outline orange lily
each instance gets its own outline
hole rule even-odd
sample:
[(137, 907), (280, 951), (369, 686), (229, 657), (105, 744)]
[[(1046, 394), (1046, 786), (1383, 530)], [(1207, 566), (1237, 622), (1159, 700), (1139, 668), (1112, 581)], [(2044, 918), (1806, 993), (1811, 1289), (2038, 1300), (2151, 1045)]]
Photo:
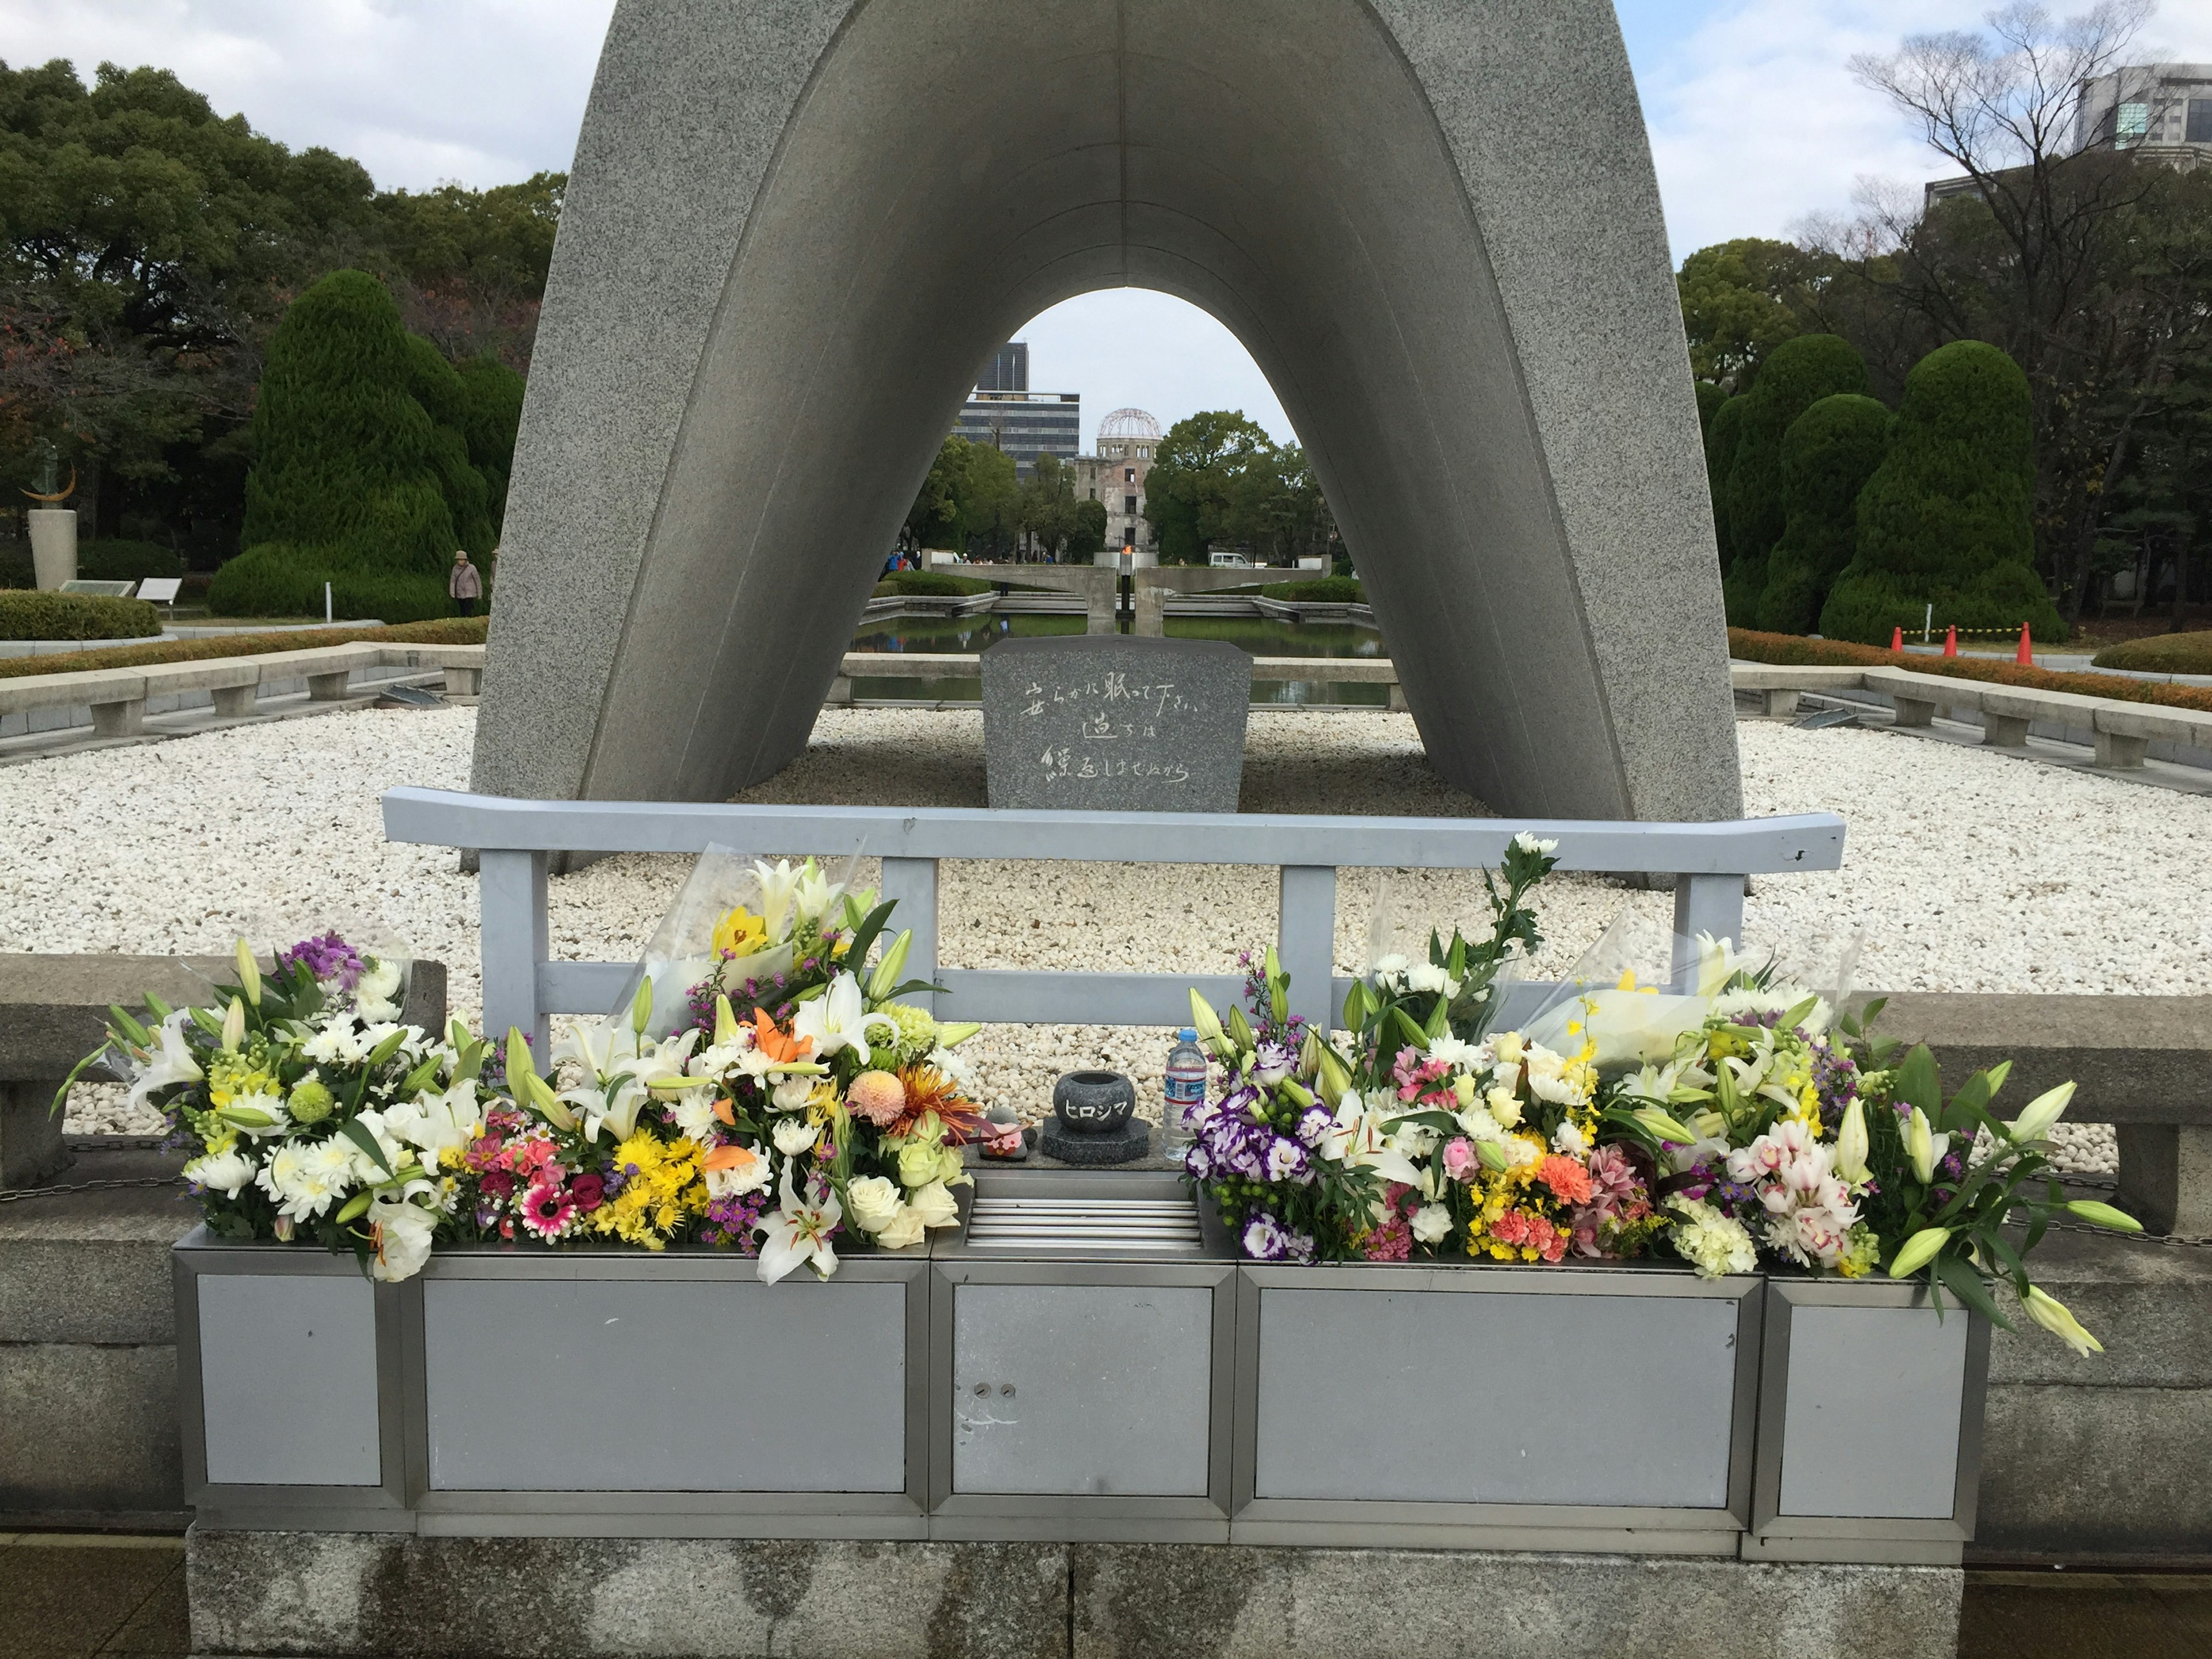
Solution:
[(777, 1027), (763, 1009), (756, 1007), (753, 1013), (756, 1049), (774, 1061), (781, 1063), (803, 1061), (813, 1046), (811, 1038), (788, 1036)]

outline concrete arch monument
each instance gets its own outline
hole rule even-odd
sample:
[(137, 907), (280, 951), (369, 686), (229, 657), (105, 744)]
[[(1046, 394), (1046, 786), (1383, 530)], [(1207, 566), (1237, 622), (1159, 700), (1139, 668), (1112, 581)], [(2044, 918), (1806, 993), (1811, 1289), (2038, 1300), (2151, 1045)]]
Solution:
[(1094, 288), (1136, 284), (1183, 296), (1221, 319), (1254, 354), (1306, 443), (1367, 585), (1433, 765), (1502, 811), (1654, 819), (1735, 816), (1740, 789), (1715, 556), (1690, 379), (1645, 134), (1614, 15), (1596, 0), (620, 0), (599, 62), (554, 257), (516, 457), (474, 772), (480, 790), (537, 797), (719, 799), (773, 772), (802, 748), (894, 532), (988, 351), (1036, 312)]

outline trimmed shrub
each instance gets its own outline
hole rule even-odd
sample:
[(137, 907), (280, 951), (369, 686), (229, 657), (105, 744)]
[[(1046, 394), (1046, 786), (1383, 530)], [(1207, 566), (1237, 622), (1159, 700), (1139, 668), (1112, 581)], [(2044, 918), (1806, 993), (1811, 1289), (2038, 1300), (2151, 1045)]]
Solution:
[(2145, 672), (2201, 675), (2212, 674), (2212, 630), (2148, 636), (2104, 648), (2092, 659), (2095, 666)]
[(1765, 631), (1798, 635), (1812, 630), (1834, 580), (1856, 552), (1857, 496), (1887, 453), (1892, 413), (1875, 398), (1846, 393), (1825, 398), (1811, 405), (1785, 432), (1782, 453), (1786, 526), (1768, 558), (1766, 582), (1759, 604), (1758, 626)]
[(1790, 426), (1816, 401), (1838, 393), (1864, 394), (1869, 384), (1864, 362), (1849, 343), (1834, 335), (1801, 335), (1783, 343), (1766, 356), (1746, 398), (1741, 426), (1723, 488), (1726, 526), (1724, 593), (1729, 623), (1743, 627), (1755, 623), (1766, 580), (1768, 556), (1784, 530), (1786, 515), (1783, 495), (1782, 442)]
[(995, 584), (981, 579), (956, 577), (938, 571), (912, 570), (890, 573), (878, 581), (873, 591), (876, 596), (935, 597), (965, 597), (991, 590)]
[(1340, 604), (1365, 604), (1364, 589), (1356, 577), (1334, 576), (1264, 585), (1260, 591), (1266, 598), (1292, 602)]
[(454, 616), (457, 608), (447, 594), (445, 575), (344, 567), (318, 558), (316, 551), (266, 544), (252, 548), (224, 563), (209, 586), (208, 604), (214, 615), (234, 617), (317, 617), (325, 611), (324, 583), (330, 582), (332, 614), (342, 618), (367, 617), (393, 623)]
[(163, 631), (160, 612), (153, 604), (137, 599), (62, 592), (11, 590), (0, 593), (0, 638), (16, 641), (58, 641), (146, 638)]
[(2112, 700), (2212, 712), (2212, 690), (2098, 674), (2057, 672), (2022, 666), (2000, 659), (1894, 652), (1839, 640), (1774, 635), (1730, 628), (1728, 631), (1730, 656), (1745, 660), (1790, 665), (1885, 666), (1948, 678), (2071, 693)]
[(1718, 411), (1729, 399), (1729, 392), (1714, 382), (1700, 380), (1694, 382), (1701, 436), (1709, 435), (1712, 422)]
[(434, 422), (432, 459), (456, 534), (454, 547), (445, 550), (447, 564), (455, 548), (465, 547), (477, 561), (487, 559), (495, 542), (486, 482), (471, 463), (465, 430), (470, 420), (469, 396), (461, 376), (439, 349), (427, 339), (410, 334), (406, 336), (410, 369), (410, 392)]
[(2062, 641), (2068, 631), (2033, 567), (2031, 393), (2024, 374), (2006, 353), (1984, 343), (1960, 340), (1929, 353), (1909, 374), (1888, 452), (1859, 496), (1856, 556), (1838, 576), (1820, 615), (1820, 632), (1831, 637), (1885, 644), (1895, 626), (1918, 629), (1931, 602), (1936, 628), (2014, 629), (2027, 623), (2039, 641)]
[(12, 543), (0, 549), (0, 590), (16, 589), (34, 589), (36, 586), (34, 561), (32, 550), (27, 543)]
[(487, 637), (488, 618), (481, 616), (386, 627), (298, 630), (278, 633), (205, 636), (34, 657), (0, 658), (0, 678), (220, 659), (318, 648), (359, 641), (450, 645), (483, 644)]
[(1719, 563), (1724, 574), (1728, 565), (1731, 542), (1727, 508), (1727, 483), (1741, 434), (1748, 398), (1741, 395), (1729, 397), (1713, 415), (1705, 434), (1705, 443), (1710, 495), (1714, 516)]
[(174, 550), (154, 543), (122, 539), (80, 543), (78, 552), (78, 575), (84, 579), (117, 580), (178, 577), (184, 574), (181, 558)]
[(526, 388), (524, 378), (487, 353), (454, 366), (464, 393), (460, 428), (471, 465), (483, 477), (487, 489), (487, 505), (495, 544), (501, 529)]
[[(290, 550), (304, 564), (365, 571), (410, 572), (441, 579), (465, 532), (479, 538), (471, 552), (489, 552), (489, 522), (482, 513), (483, 482), (476, 479), (474, 522), (468, 516), (471, 492), (453, 469), (466, 471), (465, 447), (454, 428), (442, 434), (418, 393), (458, 414), (461, 401), (458, 376), (433, 373), (403, 326), (392, 296), (375, 277), (359, 270), (340, 270), (312, 285), (292, 303), (271, 337), (252, 424), (256, 460), (246, 478), (243, 545)], [(464, 521), (456, 526), (451, 495), (461, 498)]]

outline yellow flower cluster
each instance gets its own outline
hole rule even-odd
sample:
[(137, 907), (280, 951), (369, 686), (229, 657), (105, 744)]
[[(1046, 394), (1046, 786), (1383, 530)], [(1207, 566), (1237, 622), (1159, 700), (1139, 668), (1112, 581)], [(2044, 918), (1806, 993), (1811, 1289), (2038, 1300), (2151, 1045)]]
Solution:
[(240, 1096), (282, 1093), (275, 1076), (264, 1068), (267, 1050), (258, 1043), (247, 1054), (220, 1052), (209, 1060), (206, 1073), (210, 1103), (216, 1109), (227, 1108)]
[(648, 1131), (640, 1131), (617, 1145), (611, 1164), (614, 1171), (628, 1171), (620, 1190), (589, 1216), (589, 1224), (600, 1235), (613, 1235), (628, 1243), (658, 1251), (689, 1217), (703, 1212), (708, 1198), (698, 1165), (700, 1150), (688, 1137), (664, 1142)]

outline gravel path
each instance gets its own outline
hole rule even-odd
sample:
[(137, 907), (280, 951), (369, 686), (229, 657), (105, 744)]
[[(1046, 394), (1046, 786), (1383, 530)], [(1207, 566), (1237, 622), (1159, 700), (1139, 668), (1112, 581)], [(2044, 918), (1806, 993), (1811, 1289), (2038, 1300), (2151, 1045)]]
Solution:
[[(1881, 732), (1741, 725), (1747, 807), (1753, 814), (1834, 808), (1850, 822), (1846, 868), (1835, 873), (1760, 878), (1746, 908), (1753, 945), (1868, 922), (1858, 982), (1900, 989), (2212, 993), (2212, 803), (1968, 749), (1903, 743)], [(0, 951), (219, 952), (241, 928), (260, 939), (380, 927), (449, 965), (454, 1012), (472, 1018), (478, 1006), (475, 889), (447, 850), (385, 844), (377, 795), (392, 784), (459, 787), (467, 775), (472, 709), (354, 711), (33, 763), (0, 771), (0, 842), (11, 854), (0, 896)], [(949, 863), (943, 874), (943, 957), (948, 965), (1234, 971), (1237, 951), (1273, 934), (1274, 872), (1221, 866)], [(1437, 815), (1483, 809), (1427, 772), (1410, 717), (1378, 711), (1258, 713), (1250, 725), (1243, 809)], [(981, 721), (975, 712), (825, 709), (807, 755), (744, 799), (982, 805)], [(1166, 1046), (1158, 1032), (1093, 1027), (1000, 1028), (984, 1031), (967, 1048), (988, 1097), (1036, 1110), (1057, 1073), (1077, 1065), (1112, 1065), (1156, 1091)], [(619, 958), (640, 946), (681, 881), (684, 861), (624, 855), (553, 883), (550, 926), (557, 955)], [(1670, 897), (1574, 876), (1541, 890), (1542, 969), (1564, 967), (1625, 907), (1664, 921)], [(1388, 878), (1389, 908), (1400, 922), (1480, 925), (1486, 913), (1478, 878), (1452, 872), (1399, 872)], [(1377, 872), (1345, 870), (1340, 883), (1339, 968), (1361, 965), (1378, 887)], [(102, 1091), (72, 1101), (71, 1129), (129, 1129)], [(2111, 1132), (2090, 1127), (2069, 1138), (2077, 1167), (2110, 1167)]]

